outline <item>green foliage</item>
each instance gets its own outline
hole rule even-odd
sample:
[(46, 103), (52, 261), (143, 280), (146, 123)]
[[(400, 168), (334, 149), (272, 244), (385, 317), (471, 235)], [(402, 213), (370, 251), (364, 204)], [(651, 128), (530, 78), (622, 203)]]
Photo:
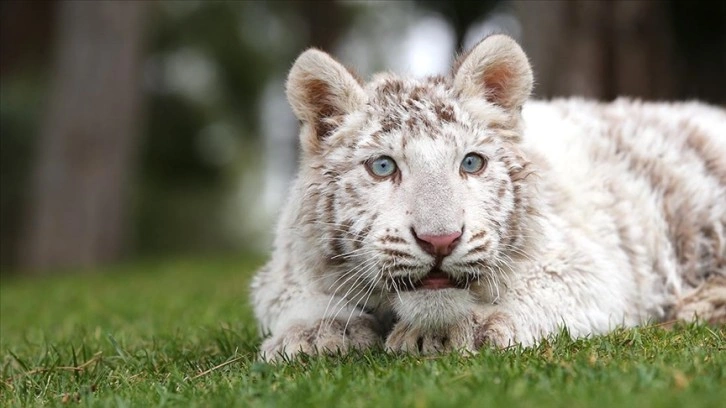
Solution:
[(222, 260), (183, 260), (160, 263), (147, 262), (118, 267), (101, 274), (80, 274), (44, 280), (4, 279), (0, 288), (0, 407), (76, 404), (91, 406), (400, 406), (431, 407), (532, 406), (630, 406), (717, 407), (726, 399), (726, 330), (693, 325), (667, 330), (657, 326), (617, 331), (605, 336), (572, 341), (565, 331), (531, 349), (486, 350), (475, 356), (444, 355), (439, 357), (395, 356), (377, 350), (341, 356), (307, 357), (278, 367), (256, 361), (257, 335), (248, 301), (248, 279), (261, 259), (242, 258)]

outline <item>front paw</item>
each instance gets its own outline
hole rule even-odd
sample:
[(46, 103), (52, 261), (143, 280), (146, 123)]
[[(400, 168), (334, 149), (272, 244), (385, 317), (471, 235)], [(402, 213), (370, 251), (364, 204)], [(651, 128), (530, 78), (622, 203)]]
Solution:
[(476, 314), (473, 317), (474, 324), (473, 343), (473, 348), (476, 350), (489, 346), (493, 346), (497, 348), (505, 348), (513, 345), (517, 343), (516, 334), (516, 326), (513, 319), (509, 314), (501, 312), (495, 312), (484, 316)]
[(338, 352), (344, 353), (354, 349), (363, 349), (372, 347), (380, 344), (381, 339), (378, 333), (378, 325), (374, 318), (367, 316), (363, 316), (348, 321), (342, 320), (321, 320), (311, 325), (297, 324), (265, 340), (261, 345), (260, 356), (263, 360), (274, 362), (282, 361), (286, 357), (291, 359), (302, 353), (311, 355), (321, 353), (331, 354)]
[(387, 351), (428, 355), (455, 351), (472, 354), (485, 347), (493, 347), (504, 348), (516, 343), (516, 334), (514, 320), (507, 314), (499, 312), (485, 314), (472, 313), (468, 318), (444, 328), (434, 329), (425, 329), (400, 320), (388, 336), (385, 346)]
[(426, 329), (412, 325), (407, 322), (400, 321), (396, 324), (386, 340), (385, 347), (388, 352), (419, 354), (429, 355), (449, 352), (454, 351), (474, 351), (473, 344), (473, 334), (472, 327), (467, 324), (463, 324), (453, 325), (449, 327), (436, 329)]

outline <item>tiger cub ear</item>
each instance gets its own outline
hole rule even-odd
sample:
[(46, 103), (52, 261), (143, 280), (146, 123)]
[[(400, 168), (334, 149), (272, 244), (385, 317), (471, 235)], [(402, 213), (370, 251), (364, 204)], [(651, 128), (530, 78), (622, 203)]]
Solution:
[(340, 121), (343, 116), (360, 108), (366, 102), (366, 95), (360, 84), (352, 74), (343, 66), (326, 53), (316, 49), (309, 49), (300, 55), (295, 62), (288, 76), (286, 87), (287, 98), (296, 116), (308, 128), (301, 131), (301, 145), (307, 152), (314, 152), (319, 151), (320, 144), (325, 138), (340, 125)]
[(533, 76), (530, 64), (523, 50), (513, 39), (505, 35), (493, 35), (484, 39), (467, 54), (463, 55), (455, 65), (454, 72), (454, 89), (462, 96), (466, 98), (485, 98), (488, 102), (506, 109), (511, 110), (521, 107), (529, 97), (533, 87)]

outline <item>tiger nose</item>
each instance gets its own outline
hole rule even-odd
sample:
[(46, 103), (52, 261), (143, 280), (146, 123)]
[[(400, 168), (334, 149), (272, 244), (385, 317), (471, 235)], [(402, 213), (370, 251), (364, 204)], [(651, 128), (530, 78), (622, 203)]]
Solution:
[(461, 231), (442, 235), (418, 235), (413, 229), (412, 232), (418, 244), (424, 251), (433, 256), (438, 257), (445, 257), (451, 254), (460, 241)]

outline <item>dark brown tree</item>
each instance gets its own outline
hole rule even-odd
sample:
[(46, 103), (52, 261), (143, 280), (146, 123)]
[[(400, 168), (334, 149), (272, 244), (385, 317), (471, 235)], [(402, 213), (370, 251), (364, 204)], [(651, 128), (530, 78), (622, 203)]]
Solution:
[(100, 2), (68, 1), (59, 3), (58, 14), (55, 75), (48, 103), (48, 112), (37, 147), (21, 261), (22, 268), (38, 271), (71, 266), (86, 266), (117, 259), (122, 253), (127, 222), (128, 187), (139, 126), (140, 100), (140, 63), (145, 2), (137, 1)]
[(536, 95), (544, 98), (575, 95), (607, 100), (620, 96), (629, 96), (652, 100), (701, 99), (714, 103), (723, 103), (726, 99), (726, 84), (722, 73), (726, 67), (726, 2), (652, 1), (640, 0), (590, 1), (537, 1), (515, 0), (514, 7), (523, 27), (523, 45), (531, 60), (536, 74)]

